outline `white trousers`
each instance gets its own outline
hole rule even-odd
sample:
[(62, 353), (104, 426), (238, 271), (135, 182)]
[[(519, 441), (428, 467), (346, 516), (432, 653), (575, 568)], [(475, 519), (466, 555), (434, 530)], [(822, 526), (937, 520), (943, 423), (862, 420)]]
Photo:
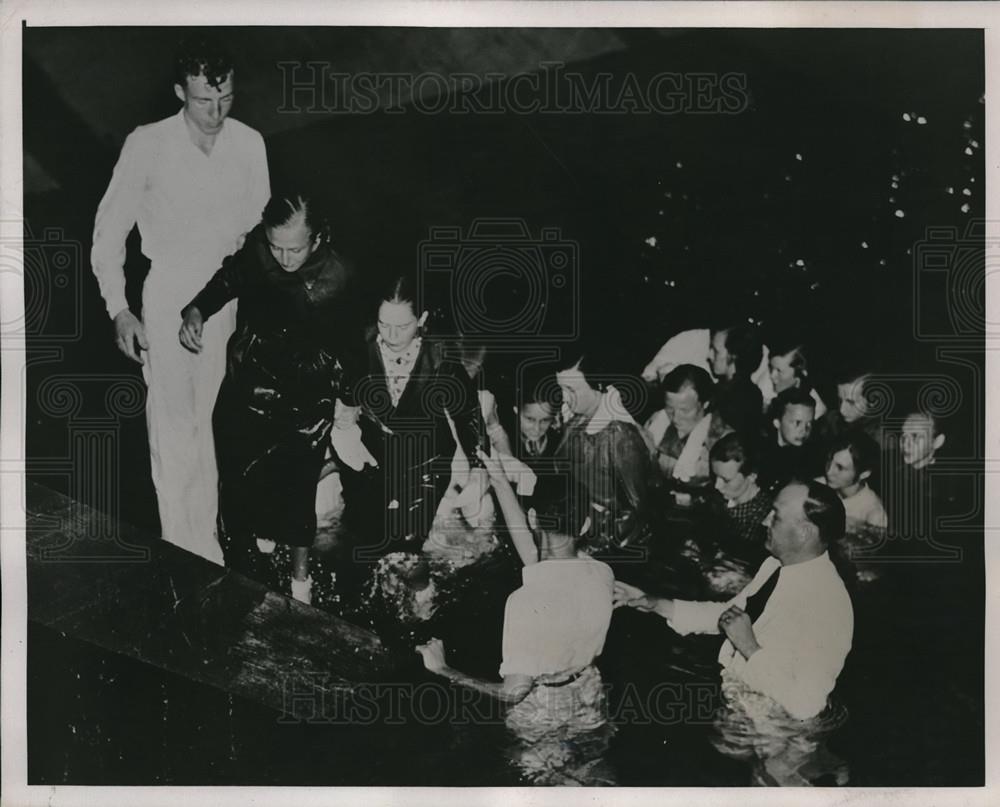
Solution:
[(147, 385), (146, 410), (153, 482), (156, 490), (163, 539), (219, 564), (223, 564), (223, 554), (217, 538), (218, 479), (212, 423), (212, 414), (226, 367), (226, 345), (235, 327), (235, 303), (230, 303), (205, 323), (200, 354), (191, 353), (179, 344), (178, 332), (182, 322), (180, 311), (202, 287), (179, 273), (154, 266), (147, 278), (143, 292), (143, 321), (149, 346), (144, 358), (143, 374)]

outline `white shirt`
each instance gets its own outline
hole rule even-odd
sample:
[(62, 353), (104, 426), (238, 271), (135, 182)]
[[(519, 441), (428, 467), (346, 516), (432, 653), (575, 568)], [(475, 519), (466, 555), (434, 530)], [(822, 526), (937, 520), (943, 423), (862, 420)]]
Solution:
[(404, 351), (396, 352), (389, 349), (379, 335), (376, 339), (385, 370), (386, 380), (393, 407), (398, 405), (412, 372), (420, 352), (422, 341), (421, 337), (416, 337)]
[(222, 259), (237, 250), (242, 236), (258, 223), (271, 193), (264, 141), (258, 132), (233, 118), (227, 118), (208, 156), (193, 143), (181, 109), (176, 115), (135, 129), (127, 138), (96, 216), (91, 259), (110, 317), (127, 308), (124, 271), (126, 237), (137, 223), (142, 237), (142, 252), (152, 261), (152, 272), (165, 270), (178, 275), (184, 286), (183, 293), (193, 297), (221, 265)]
[(766, 559), (751, 582), (730, 601), (717, 603), (676, 600), (674, 615), (668, 624), (679, 633), (718, 633), (718, 617), (733, 604), (745, 609), (747, 597), (757, 591), (779, 566), (781, 570), (777, 584), (752, 629), (761, 648), (746, 660), (727, 638), (720, 649), (719, 662), (730, 673), (752, 689), (770, 697), (795, 718), (805, 719), (818, 715), (824, 708), (852, 644), (853, 632), (853, 608), (845, 587), (827, 553), (809, 561), (783, 567), (775, 557)]
[(503, 654), (500, 675), (519, 674), (534, 676), (580, 669), (592, 663), (602, 651), (612, 614), (613, 573), (607, 564), (587, 557), (541, 561), (523, 568), (523, 585), (509, 596), (506, 604), (502, 644)]
[(880, 498), (865, 484), (854, 495), (842, 499), (849, 527), (857, 525), (869, 525), (883, 528), (887, 527), (887, 515)]

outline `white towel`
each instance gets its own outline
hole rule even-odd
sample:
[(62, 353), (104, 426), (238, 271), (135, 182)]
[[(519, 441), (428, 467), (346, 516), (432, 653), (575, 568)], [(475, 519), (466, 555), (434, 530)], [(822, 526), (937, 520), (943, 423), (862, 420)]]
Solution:
[(697, 469), (697, 463), (706, 443), (712, 419), (710, 414), (704, 416), (700, 422), (692, 429), (672, 472), (672, 477), (686, 482), (694, 475)]

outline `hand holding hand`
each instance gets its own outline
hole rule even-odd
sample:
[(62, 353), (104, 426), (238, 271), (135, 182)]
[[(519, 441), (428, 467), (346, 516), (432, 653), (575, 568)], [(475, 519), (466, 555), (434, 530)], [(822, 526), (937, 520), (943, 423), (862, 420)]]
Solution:
[(640, 610), (651, 610), (648, 608), (644, 607), (649, 598), (642, 590), (637, 587), (616, 580), (614, 583), (613, 596), (613, 607), (617, 608), (625, 605), (636, 608)]
[(733, 606), (722, 613), (719, 619), (719, 629), (745, 658), (749, 657), (760, 648), (754, 633), (749, 615), (737, 606)]
[(183, 320), (183, 323), (179, 331), (179, 339), (180, 343), (184, 348), (193, 353), (200, 353), (202, 349), (203, 318), (201, 313), (198, 308), (192, 306), (188, 308)]
[(139, 354), (139, 350), (148, 350), (149, 346), (143, 325), (128, 309), (124, 309), (115, 316), (114, 323), (116, 334), (116, 344), (119, 350), (128, 358), (140, 364), (144, 363), (143, 359)]

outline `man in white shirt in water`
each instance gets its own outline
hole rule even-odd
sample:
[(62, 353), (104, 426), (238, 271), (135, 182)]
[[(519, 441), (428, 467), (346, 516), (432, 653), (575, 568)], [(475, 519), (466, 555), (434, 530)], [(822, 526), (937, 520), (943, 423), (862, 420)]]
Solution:
[(726, 638), (717, 657), (722, 667), (722, 689), (729, 714), (726, 724), (739, 724), (744, 735), (762, 739), (751, 743), (764, 768), (763, 782), (782, 784), (809, 784), (809, 764), (818, 747), (812, 735), (823, 725), (823, 712), (853, 643), (853, 608), (845, 587), (826, 549), (845, 534), (845, 512), (837, 494), (819, 482), (792, 482), (781, 489), (765, 522), (768, 528), (766, 548), (770, 554), (746, 588), (728, 602), (695, 602), (655, 597), (622, 582), (615, 582), (615, 607), (625, 605), (662, 616), (677, 633), (723, 633)]
[[(224, 558), (215, 533), (217, 509), (217, 476), (211, 417), (226, 365), (226, 344), (235, 326), (235, 303), (230, 304), (204, 326), (201, 354), (189, 353), (177, 342), (182, 309), (241, 243), (243, 237), (258, 221), (271, 192), (263, 137), (255, 130), (228, 117), (235, 93), (232, 60), (217, 42), (193, 38), (183, 44), (175, 62), (174, 90), (182, 109), (166, 119), (135, 129), (127, 138), (96, 216), (91, 262), (114, 327), (118, 349), (141, 366), (148, 390), (146, 409), (153, 481), (156, 491), (163, 539), (221, 564)], [(130, 312), (125, 295), (125, 242), (136, 224), (151, 267), (143, 288), (141, 320)]]

